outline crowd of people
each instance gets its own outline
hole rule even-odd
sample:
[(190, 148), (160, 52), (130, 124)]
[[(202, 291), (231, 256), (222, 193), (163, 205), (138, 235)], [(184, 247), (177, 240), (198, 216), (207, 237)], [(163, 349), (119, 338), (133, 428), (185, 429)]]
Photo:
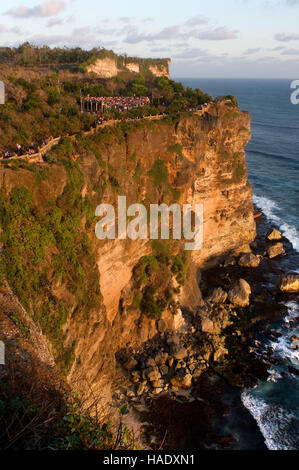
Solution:
[(41, 144), (41, 146), (37, 146), (32, 142), (31, 141), (27, 147), (23, 147), (23, 146), (17, 142), (15, 151), (9, 151), (9, 150), (4, 153), (3, 158), (6, 159), (13, 157), (26, 155), (30, 155), (34, 154), (38, 151), (40, 147), (46, 145), (47, 141), (44, 139)]
[(150, 105), (150, 101), (149, 97), (145, 96), (140, 97), (135, 96), (131, 97), (88, 97), (85, 101), (86, 104), (93, 103), (93, 104), (97, 103), (103, 106), (103, 110), (107, 110), (110, 111), (114, 109), (123, 112), (129, 111), (129, 110)]

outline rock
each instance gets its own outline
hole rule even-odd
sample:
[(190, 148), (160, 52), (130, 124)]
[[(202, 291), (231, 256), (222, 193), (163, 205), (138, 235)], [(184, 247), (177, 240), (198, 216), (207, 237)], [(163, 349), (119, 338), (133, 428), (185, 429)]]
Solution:
[(280, 231), (274, 228), (272, 228), (268, 233), (267, 235), (267, 239), (270, 241), (277, 241), (282, 239), (282, 235)]
[(173, 354), (174, 358), (178, 360), (181, 360), (187, 357), (187, 353), (188, 354), (186, 349), (184, 348), (178, 348)]
[(283, 292), (294, 293), (299, 292), (299, 274), (297, 273), (290, 273), (286, 275), (281, 277), (278, 283), (278, 285), (279, 289)]
[(174, 316), (173, 317), (173, 324), (172, 329), (175, 331), (177, 331), (181, 329), (185, 326), (185, 321), (182, 312), (180, 308), (178, 308)]
[(160, 367), (160, 372), (162, 376), (164, 376), (168, 374), (169, 370), (168, 366), (166, 366), (165, 364)]
[(124, 367), (127, 371), (131, 371), (135, 369), (135, 368), (138, 364), (138, 362), (133, 358), (129, 358), (131, 359), (128, 359), (124, 365)]
[(292, 366), (288, 366), (288, 369), (290, 373), (295, 375), (299, 376), (299, 370)]
[(164, 388), (165, 384), (163, 380), (159, 380), (152, 382), (153, 389), (154, 388)]
[(168, 360), (169, 367), (173, 367), (172, 366), (174, 362), (174, 358), (172, 357), (171, 356)]
[(158, 395), (162, 393), (163, 392), (163, 388), (158, 388), (154, 389), (152, 393), (155, 395)]
[(238, 265), (241, 267), (255, 268), (259, 266), (261, 262), (261, 257), (253, 254), (254, 253), (248, 253), (241, 256), (238, 262)]
[(141, 396), (145, 391), (146, 386), (146, 382), (142, 382), (144, 383), (139, 384), (136, 394), (138, 395), (136, 396)]
[(148, 380), (152, 382), (156, 381), (161, 379), (161, 375), (157, 369), (155, 369), (153, 370), (148, 372), (147, 375)]
[(202, 374), (206, 369), (207, 368), (206, 364), (202, 363), (204, 364), (198, 364), (196, 367), (194, 372), (193, 373), (193, 377), (196, 378), (200, 377)]
[(148, 360), (147, 358), (146, 365), (148, 367), (154, 367), (154, 368), (156, 367), (156, 363), (154, 359), (153, 358), (149, 358)]
[(155, 363), (159, 366), (164, 365), (166, 362), (168, 358), (168, 353), (160, 353), (155, 356)]
[(219, 288), (215, 288), (209, 296), (208, 295), (207, 302), (208, 302), (216, 304), (222, 304), (226, 302), (228, 295), (221, 287), (217, 287)]
[(236, 261), (235, 258), (234, 258), (230, 256), (231, 257), (227, 257), (224, 261), (223, 266), (224, 268), (232, 266), (235, 266), (236, 265)]
[(184, 376), (176, 376), (171, 379), (171, 383), (173, 387), (182, 388), (187, 389), (191, 387), (192, 383), (192, 378), (191, 374), (187, 374)]
[(213, 321), (206, 317), (202, 317), (201, 320), (201, 328), (202, 332), (206, 333), (210, 333), (213, 334), (214, 330), (214, 326)]
[(230, 290), (228, 294), (229, 299), (231, 303), (235, 306), (240, 307), (245, 307), (249, 306), (250, 302), (251, 286), (243, 279), (238, 280), (235, 284)]
[(222, 359), (228, 354), (228, 350), (223, 346), (220, 346), (214, 354), (213, 358), (215, 362), (218, 362)]
[(135, 371), (133, 371), (132, 374), (132, 379), (134, 383), (136, 383), (140, 382), (140, 378), (141, 374), (139, 372)]
[(272, 245), (271, 244), (268, 248), (267, 246), (267, 253), (269, 258), (272, 259), (277, 257), (285, 253), (285, 251), (284, 247), (282, 243), (276, 243)]

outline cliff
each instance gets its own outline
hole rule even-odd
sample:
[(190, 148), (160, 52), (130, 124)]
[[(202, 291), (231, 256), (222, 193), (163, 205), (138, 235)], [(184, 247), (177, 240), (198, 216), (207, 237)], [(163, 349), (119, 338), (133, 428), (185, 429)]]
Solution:
[(144, 75), (151, 74), (158, 77), (162, 77), (164, 76), (170, 78), (169, 69), (171, 63), (170, 59), (150, 59), (128, 58), (120, 57), (113, 53), (111, 55), (94, 59), (91, 64), (86, 65), (86, 70), (87, 72), (96, 74), (99, 78), (113, 78), (126, 71), (136, 74), (140, 74)]
[[(185, 113), (175, 120), (169, 118), (120, 123), (111, 128), (100, 129), (94, 136), (79, 135), (74, 143), (67, 138), (40, 164), (10, 164), (0, 167), (3, 256), (7, 280), (24, 307), (51, 343), (50, 350), (70, 385), (87, 404), (96, 396), (101, 398), (105, 411), (111, 399), (111, 394), (126, 378), (116, 357), (129, 348), (139, 349), (153, 339), (166, 332), (175, 330), (183, 324), (182, 310), (193, 310), (202, 303), (197, 281), (199, 270), (231, 252), (245, 251), (255, 236), (251, 188), (248, 182), (244, 148), (250, 138), (250, 116), (228, 102), (211, 103), (207, 114)], [(94, 211), (97, 205), (104, 202), (116, 205), (117, 195), (127, 195), (127, 205), (141, 201), (147, 208), (152, 203), (202, 203), (204, 208), (204, 241), (202, 249), (188, 256), (183, 247), (183, 241), (112, 240), (100, 241), (94, 235), (95, 224)]]

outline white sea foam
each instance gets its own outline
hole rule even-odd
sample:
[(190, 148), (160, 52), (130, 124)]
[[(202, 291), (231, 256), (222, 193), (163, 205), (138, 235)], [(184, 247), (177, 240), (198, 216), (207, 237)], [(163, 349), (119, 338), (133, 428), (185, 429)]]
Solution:
[(292, 244), (295, 250), (299, 252), (299, 235), (297, 229), (287, 223), (280, 217), (276, 214), (280, 209), (278, 205), (273, 201), (265, 197), (258, 196), (254, 195), (253, 198), (254, 203), (260, 208), (269, 220), (278, 225), (283, 234)]
[(276, 370), (274, 369), (268, 370), (269, 376), (267, 380), (268, 382), (272, 382), (277, 383), (281, 378), (282, 380), (282, 375)]
[(256, 421), (262, 434), (264, 436), (266, 445), (269, 450), (293, 450), (298, 449), (299, 444), (296, 429), (298, 425), (298, 421), (296, 418), (291, 412), (276, 404), (269, 404), (253, 395), (252, 392), (243, 392), (241, 396), (243, 404), (250, 412)]
[(276, 342), (272, 342), (271, 346), (275, 352), (275, 354), (285, 359), (288, 359), (292, 362), (297, 366), (299, 363), (299, 351), (295, 347), (295, 342), (290, 341), (291, 336), (299, 333), (291, 327), (291, 322), (299, 316), (299, 304), (293, 301), (291, 301), (285, 304), (288, 309), (288, 313), (284, 318), (284, 323), (282, 326), (284, 333)]

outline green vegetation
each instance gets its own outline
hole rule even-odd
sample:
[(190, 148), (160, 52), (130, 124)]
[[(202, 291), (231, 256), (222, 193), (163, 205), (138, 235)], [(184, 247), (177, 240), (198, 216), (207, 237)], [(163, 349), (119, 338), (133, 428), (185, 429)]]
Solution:
[(68, 175), (68, 183), (57, 201), (50, 201), (46, 207), (36, 206), (33, 202), (32, 193), (25, 187), (15, 186), (8, 195), (3, 188), (0, 193), (0, 224), (2, 229), (1, 240), (5, 247), (2, 259), (2, 272), (24, 307), (39, 324), (52, 342), (56, 350), (57, 360), (63, 372), (67, 374), (74, 360), (73, 345), (67, 349), (64, 344), (65, 336), (62, 328), (73, 309), (67, 300), (57, 298), (51, 291), (51, 282), (54, 278), (64, 283), (66, 290), (76, 295), (77, 304), (76, 313), (86, 313), (100, 305), (100, 294), (97, 270), (92, 252), (90, 239), (81, 226), (84, 217), (88, 228), (93, 217), (93, 208), (88, 198), (80, 196), (83, 180), (78, 165), (71, 160), (65, 158), (65, 152), (73, 152), (71, 139), (66, 139), (56, 148), (55, 156), (64, 166)]
[(183, 156), (182, 151), (183, 150), (181, 144), (177, 143), (173, 145), (168, 148), (168, 151), (171, 153), (175, 153), (181, 157)]
[(30, 329), (27, 323), (21, 316), (18, 312), (15, 312), (8, 314), (8, 316), (10, 319), (18, 329), (22, 337), (29, 337), (30, 333)]
[[(171, 241), (166, 241), (152, 240), (152, 255), (143, 257), (139, 261), (138, 265), (134, 268), (134, 277), (138, 291), (134, 295), (132, 306), (133, 309), (139, 309), (143, 314), (152, 319), (159, 320), (163, 312), (171, 306), (174, 294), (180, 293), (180, 287), (184, 285), (185, 281), (188, 259), (188, 255), (184, 252), (180, 253), (180, 251), (175, 255), (171, 255), (170, 251), (177, 250)], [(179, 285), (178, 289), (172, 286), (172, 278), (175, 277)]]
[(168, 180), (168, 170), (163, 161), (158, 159), (159, 160), (156, 160), (152, 168), (149, 172), (149, 176), (153, 179), (153, 183), (156, 187), (161, 189), (162, 185), (166, 184)]
[(239, 161), (240, 157), (239, 153), (235, 153), (233, 156), (233, 181), (236, 183), (240, 182), (246, 174), (246, 169), (244, 163), (243, 163)]
[(97, 403), (93, 403), (87, 412), (77, 395), (65, 396), (59, 391), (51, 389), (51, 385), (47, 383), (43, 388), (34, 386), (36, 379), (35, 373), (31, 370), (16, 375), (10, 370), (7, 378), (0, 380), (0, 450), (103, 450), (138, 450), (134, 441), (133, 431), (123, 423), (122, 416), (129, 413), (128, 404), (123, 404), (119, 409), (119, 425), (114, 425), (110, 422), (102, 423), (97, 420)]

